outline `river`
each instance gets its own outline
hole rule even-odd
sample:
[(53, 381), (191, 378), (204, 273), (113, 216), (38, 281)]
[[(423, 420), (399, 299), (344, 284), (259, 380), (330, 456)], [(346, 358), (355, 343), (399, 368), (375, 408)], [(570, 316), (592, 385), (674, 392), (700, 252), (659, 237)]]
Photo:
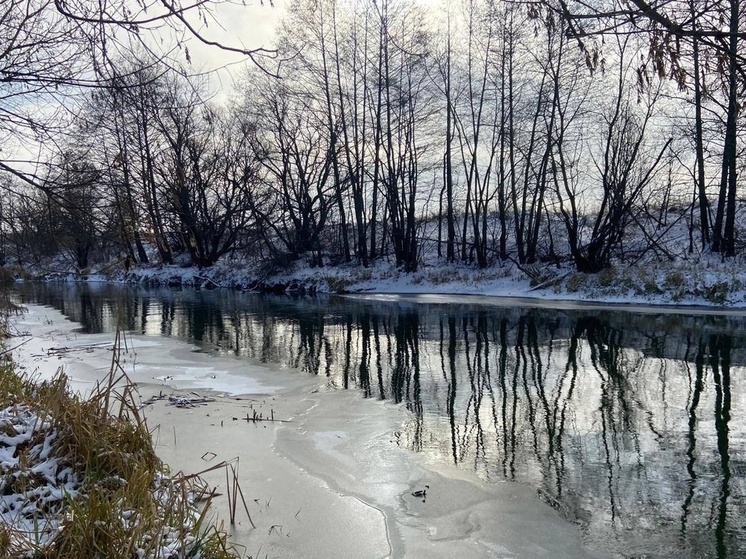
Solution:
[(489, 482), (513, 481), (534, 489), (540, 498), (569, 521), (579, 524), (589, 545), (631, 558), (746, 558), (746, 312), (714, 313), (697, 309), (655, 309), (577, 305), (475, 297), (409, 296), (332, 296), (300, 298), (202, 290), (158, 289), (100, 284), (28, 284), (17, 287), (22, 301), (53, 306), (91, 333), (112, 332), (118, 327), (148, 336), (170, 336), (196, 343), (208, 354), (231, 355), (276, 366), (278, 375), (316, 375), (320, 390), (356, 390), (369, 397), (406, 406), (408, 420), (395, 435), (398, 446), (470, 471)]

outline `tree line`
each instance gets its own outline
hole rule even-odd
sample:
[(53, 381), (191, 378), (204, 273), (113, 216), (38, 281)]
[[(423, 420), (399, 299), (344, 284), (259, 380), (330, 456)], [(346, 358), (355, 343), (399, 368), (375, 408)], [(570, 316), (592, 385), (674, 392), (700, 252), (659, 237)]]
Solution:
[(561, 0), (532, 3), (492, 0), (392, 1), (293, 0), (277, 32), (276, 67), (253, 66), (245, 71), (229, 104), (212, 103), (202, 81), (138, 48), (122, 55), (106, 79), (86, 93), (67, 117), (64, 139), (45, 150), (47, 160), (32, 189), (18, 187), (18, 173), (3, 175), (5, 190), (0, 214), (5, 255), (24, 264), (64, 253), (80, 269), (117, 254), (133, 262), (189, 263), (202, 269), (225, 257), (257, 257), (278, 267), (304, 257), (313, 265), (352, 262), (365, 266), (384, 258), (406, 271), (415, 271), (426, 254), (483, 268), (511, 260), (528, 269), (539, 262), (568, 263), (581, 272), (597, 273), (619, 259), (636, 259), (652, 254), (663, 259), (711, 251), (730, 257), (739, 251), (737, 222), (742, 123), (738, 98), (744, 82), (740, 28), (743, 15), (738, 0), (705, 4), (692, 0), (659, 4), (599, 3), (593, 10)]

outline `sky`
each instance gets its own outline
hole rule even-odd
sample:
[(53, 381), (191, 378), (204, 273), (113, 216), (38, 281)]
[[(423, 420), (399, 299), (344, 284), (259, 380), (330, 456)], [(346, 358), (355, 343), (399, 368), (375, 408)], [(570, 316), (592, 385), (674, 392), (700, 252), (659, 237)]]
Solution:
[[(260, 48), (273, 48), (275, 39), (275, 30), (284, 10), (285, 0), (275, 0), (271, 5), (269, 0), (247, 0), (244, 6), (240, 1), (216, 4), (214, 12), (215, 21), (199, 29), (205, 39), (219, 42), (229, 47), (253, 49)], [(193, 38), (188, 45), (192, 61), (192, 67), (196, 70), (214, 71), (210, 78), (210, 86), (215, 92), (217, 101), (224, 101), (233, 89), (234, 79), (240, 77), (241, 72), (250, 62), (246, 56), (203, 44)]]

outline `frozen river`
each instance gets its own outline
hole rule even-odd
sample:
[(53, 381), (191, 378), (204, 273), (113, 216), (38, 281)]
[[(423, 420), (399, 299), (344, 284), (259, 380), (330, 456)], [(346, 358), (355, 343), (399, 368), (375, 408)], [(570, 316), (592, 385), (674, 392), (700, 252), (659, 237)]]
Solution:
[[(503, 532), (505, 547), (495, 547), (483, 556), (520, 557), (509, 549), (509, 530), (520, 540), (533, 537), (525, 523), (546, 521), (534, 515), (548, 514), (578, 534), (587, 556), (666, 558), (737, 558), (746, 556), (746, 316), (736, 312), (718, 314), (692, 309), (633, 309), (509, 301), (484, 298), (361, 296), (298, 299), (216, 291), (150, 289), (101, 285), (28, 285), (21, 287), (22, 300), (53, 306), (90, 334), (113, 332), (117, 325), (142, 337), (170, 338), (197, 344), (204, 355), (265, 366), (279, 386), (297, 378), (322, 393), (344, 391), (395, 405), (359, 406), (360, 399), (341, 398), (324, 411), (324, 427), (309, 437), (289, 429), (280, 432), (274, 444), (278, 452), (328, 484), (337, 494), (350, 495), (382, 511), (389, 496), (413, 518), (435, 514), (426, 542), (458, 555), (458, 534), (474, 530)], [(439, 495), (433, 490), (427, 503), (400, 501), (408, 492), (385, 475), (391, 447), (419, 461), (464, 477), (464, 487)], [(468, 480), (499, 488), (499, 496), (532, 501), (498, 525), (483, 492), (470, 493)], [(229, 378), (215, 376), (214, 389), (229, 391), (251, 385), (238, 367)], [(303, 420), (311, 423), (320, 411), (309, 411)], [(211, 387), (210, 375), (201, 378), (198, 386)]]

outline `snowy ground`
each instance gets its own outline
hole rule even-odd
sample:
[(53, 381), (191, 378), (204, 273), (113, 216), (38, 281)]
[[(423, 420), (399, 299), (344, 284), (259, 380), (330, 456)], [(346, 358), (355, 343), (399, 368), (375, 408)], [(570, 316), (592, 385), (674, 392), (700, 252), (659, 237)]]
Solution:
[(46, 546), (57, 532), (64, 517), (65, 506), (68, 500), (75, 498), (82, 483), (80, 477), (56, 455), (51, 451), (58, 433), (49, 420), (41, 417), (26, 405), (13, 405), (0, 410), (0, 488), (0, 522), (11, 528), (10, 548), (28, 549), (33, 546)]

